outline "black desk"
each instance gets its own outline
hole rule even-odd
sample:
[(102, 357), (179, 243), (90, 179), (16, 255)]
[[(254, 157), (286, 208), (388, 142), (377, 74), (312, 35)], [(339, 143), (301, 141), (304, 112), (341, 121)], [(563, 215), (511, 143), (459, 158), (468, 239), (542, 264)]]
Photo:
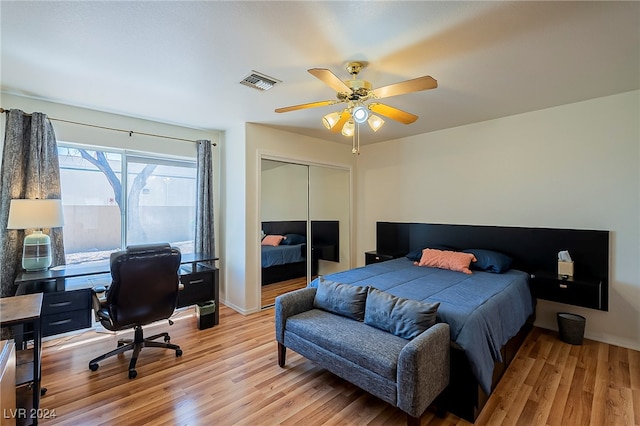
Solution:
[[(43, 337), (92, 327), (92, 315), (91, 288), (98, 285), (106, 285), (110, 283), (110, 267), (108, 261), (87, 264), (56, 267), (45, 271), (21, 272), (14, 282), (18, 286), (17, 295), (40, 293), (44, 293), (41, 318), (41, 329)], [(178, 308), (214, 300), (219, 303), (218, 269), (213, 264), (219, 259), (196, 254), (182, 254), (180, 273), (180, 279), (184, 287), (178, 298)], [(219, 324), (219, 310), (216, 306), (214, 324)]]

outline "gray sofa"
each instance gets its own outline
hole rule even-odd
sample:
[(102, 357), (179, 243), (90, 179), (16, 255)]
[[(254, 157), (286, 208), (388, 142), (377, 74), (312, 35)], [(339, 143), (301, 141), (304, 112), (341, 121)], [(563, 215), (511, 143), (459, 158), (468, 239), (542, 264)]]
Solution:
[(421, 416), (427, 408), (443, 391), (449, 383), (449, 367), (450, 333), (448, 324), (438, 323), (428, 328), (412, 339), (406, 339), (359, 321), (322, 309), (313, 306), (318, 288), (310, 287), (278, 296), (275, 303), (276, 338), (278, 345), (278, 362), (281, 368), (285, 366), (286, 348), (290, 348), (324, 368), (405, 412), (408, 425), (419, 425)]

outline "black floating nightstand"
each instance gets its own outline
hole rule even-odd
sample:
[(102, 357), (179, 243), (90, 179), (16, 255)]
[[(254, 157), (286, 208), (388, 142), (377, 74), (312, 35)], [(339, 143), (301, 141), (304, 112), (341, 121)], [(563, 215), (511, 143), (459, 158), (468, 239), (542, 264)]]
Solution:
[(540, 271), (532, 274), (530, 282), (531, 290), (534, 297), (546, 300), (558, 302), (572, 305), (608, 311), (608, 304), (606, 299), (602, 295), (602, 281), (596, 278), (564, 276), (553, 273)]
[(386, 261), (401, 257), (401, 255), (387, 254), (382, 254), (375, 251), (369, 251), (365, 253), (365, 265), (367, 265)]

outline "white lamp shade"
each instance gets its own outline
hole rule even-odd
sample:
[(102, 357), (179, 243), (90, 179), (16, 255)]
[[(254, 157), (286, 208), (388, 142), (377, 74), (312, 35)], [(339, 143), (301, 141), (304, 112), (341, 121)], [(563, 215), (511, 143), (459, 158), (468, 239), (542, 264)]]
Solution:
[(344, 124), (342, 131), (341, 130), (342, 135), (347, 136), (349, 137), (354, 135), (355, 130), (355, 126), (354, 121), (350, 120)]
[(339, 121), (341, 114), (338, 112), (334, 112), (328, 114), (324, 116), (322, 121), (323, 121), (324, 126), (328, 129), (330, 129), (335, 126), (338, 121)]
[(376, 132), (381, 128), (384, 123), (384, 120), (380, 117), (376, 115), (372, 114), (367, 121), (371, 129), (375, 132)]
[(63, 210), (61, 200), (57, 199), (12, 199), (10, 205), (7, 229), (54, 228), (64, 226)]

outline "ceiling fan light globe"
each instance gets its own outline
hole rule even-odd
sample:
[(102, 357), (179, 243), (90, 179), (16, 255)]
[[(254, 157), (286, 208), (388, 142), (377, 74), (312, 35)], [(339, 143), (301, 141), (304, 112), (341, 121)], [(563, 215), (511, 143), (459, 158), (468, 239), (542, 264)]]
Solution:
[(355, 124), (353, 120), (349, 120), (349, 121), (345, 123), (341, 131), (342, 135), (349, 137), (353, 136), (355, 132)]
[(376, 132), (383, 126), (384, 122), (384, 120), (380, 117), (376, 115), (372, 114), (371, 114), (368, 120), (367, 120), (370, 127), (374, 132)]
[(352, 114), (353, 117), (356, 122), (360, 124), (364, 123), (369, 117), (369, 113), (367, 109), (363, 106), (358, 106), (353, 109)]
[(340, 119), (340, 113), (338, 112), (334, 112), (328, 114), (323, 117), (322, 121), (324, 126), (328, 129), (332, 129)]

